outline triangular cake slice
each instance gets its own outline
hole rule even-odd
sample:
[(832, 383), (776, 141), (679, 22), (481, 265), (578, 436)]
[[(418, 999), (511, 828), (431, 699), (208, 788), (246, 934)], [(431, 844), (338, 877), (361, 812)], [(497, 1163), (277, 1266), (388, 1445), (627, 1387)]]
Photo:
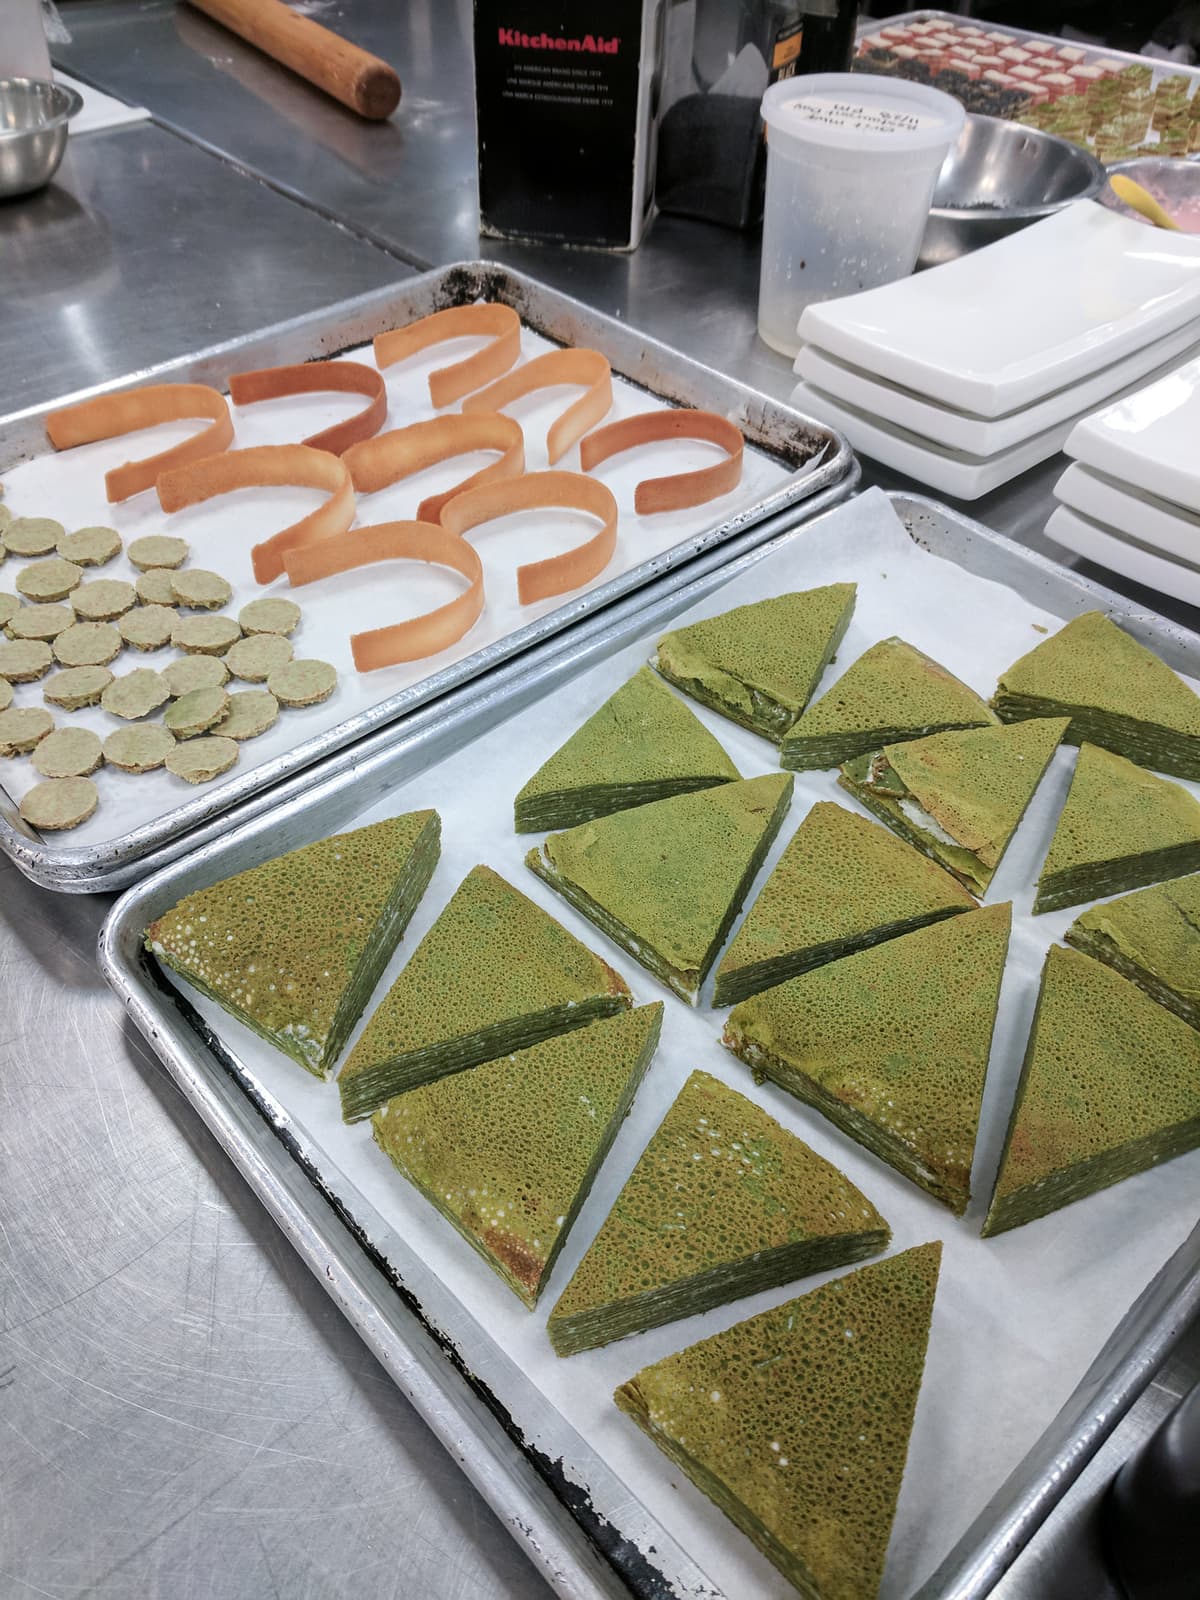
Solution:
[(146, 931), (146, 947), (201, 992), (316, 1076), (328, 1076), (427, 887), (440, 853), (440, 819), (434, 810), (421, 810), (312, 843), (191, 894), (156, 919)]
[(798, 719), (781, 743), (781, 765), (792, 770), (826, 769), (888, 744), (952, 729), (993, 725), (998, 719), (984, 701), (948, 670), (900, 638), (890, 637), (875, 644), (854, 662), (836, 683)]
[(1013, 725), (949, 732), (898, 744), (856, 758), (843, 767), (838, 782), (903, 839), (946, 868), (975, 895), (984, 895), (1037, 787), (1063, 737), (1068, 722), (1064, 718), (1031, 720)]
[(660, 1001), (604, 1019), (401, 1095), (381, 1107), (372, 1118), (374, 1138), (393, 1162), (527, 1305), (533, 1308), (658, 1045), (663, 1009)]
[(1200, 872), (1099, 904), (1078, 917), (1064, 935), (1067, 943), (1102, 961), (1193, 1026), (1200, 1029)]
[(990, 1207), (982, 1232), (986, 1237), (1025, 1223), (1200, 1146), (1200, 1035), (1112, 969), (1076, 951), (1053, 945), (1047, 954), (1038, 1001)]
[(1039, 877), (1033, 910), (1035, 914), (1118, 893), (1200, 869), (1200, 802), (1176, 783), (1147, 771), (1125, 758), (1089, 743), (1081, 747), (1068, 794)]
[(723, 957), (714, 980), (714, 1005), (732, 1004), (812, 968), (957, 913), (972, 910), (976, 903), (946, 872), (873, 823), (830, 801), (815, 802), (785, 849)]
[(1167, 664), (1101, 612), (1093, 611), (1077, 616), (1002, 673), (992, 704), (1005, 722), (1034, 717), (1070, 717), (1066, 742), (1077, 744), (1088, 742), (1120, 754), (1141, 765), (1179, 777), (1200, 780), (1200, 697)]
[(597, 820), (552, 836), (525, 857), (527, 865), (673, 991), (694, 1005), (705, 977), (786, 814), (794, 781), (787, 774), (775, 773), (657, 802)]
[(702, 1070), (693, 1072), (645, 1149), (608, 1216), (551, 1313), (546, 1330), (559, 1356), (577, 1353), (817, 1272), (857, 1261), (886, 1249), (891, 1230), (865, 1196), (839, 1171), (752, 1102)]
[(867, 1265), (645, 1368), (615, 1391), (615, 1402), (808, 1600), (874, 1600), (880, 1585), (921, 1385), (942, 1249), (934, 1242)]
[(392, 1097), (416, 1086), (509, 1053), (630, 1006), (630, 991), (621, 976), (539, 907), (488, 866), (474, 867), (422, 940), (365, 1027), (338, 1078), (343, 1114), (348, 1123), (365, 1118)]
[(740, 774), (720, 744), (685, 704), (645, 666), (615, 692), (531, 777), (515, 798), (514, 817), (516, 832), (533, 832), (567, 828), (613, 812), (738, 779)]
[(761, 1078), (768, 1078), (815, 1108), (855, 1140), (960, 1215), (969, 1203), (971, 1165), (1011, 922), (1011, 907), (1006, 903), (950, 918), (811, 971), (739, 1004), (729, 1016), (722, 1041)]
[(843, 637), (854, 609), (856, 585), (840, 583), (819, 588), (769, 597), (670, 632), (659, 641), (652, 665), (665, 677), (698, 701), (777, 744), (803, 710)]

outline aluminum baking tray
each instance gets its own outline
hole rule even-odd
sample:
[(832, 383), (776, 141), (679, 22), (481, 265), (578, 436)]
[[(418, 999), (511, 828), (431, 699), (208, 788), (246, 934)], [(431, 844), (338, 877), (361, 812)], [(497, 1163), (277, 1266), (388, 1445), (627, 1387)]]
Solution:
[[(791, 529), (685, 586), (662, 582), (636, 606), (627, 601), (611, 609), (604, 627), (580, 631), (417, 712), (359, 747), (353, 768), (280, 787), (272, 810), (145, 879), (116, 903), (100, 937), (101, 970), (168, 1069), (321, 1282), (560, 1594), (594, 1599), (606, 1595), (742, 1600), (742, 1595), (717, 1589), (673, 1539), (534, 1387), (515, 1382), (510, 1359), (337, 1169), (330, 1170), (302, 1127), (256, 1084), (231, 1050), (142, 950), (145, 925), (187, 892), (346, 825), (378, 799), (629, 644), (653, 637), (670, 618), (803, 535), (807, 527)], [(922, 1583), (913, 1600), (983, 1600), (1155, 1373), (1200, 1307), (1200, 1227), (1171, 1256), (1136, 1300), (1044, 1433), (932, 1576)], [(1181, 670), (1200, 676), (1200, 637), (922, 496), (889, 496), (915, 543), (1063, 618), (1101, 606)]]
[(664, 403), (712, 409), (734, 420), (750, 443), (784, 468), (777, 487), (596, 587), (585, 590), (530, 622), (302, 741), (292, 749), (208, 787), (158, 816), (102, 842), (73, 845), (68, 837), (39, 836), (22, 822), (12, 799), (0, 785), (0, 847), (31, 880), (66, 893), (124, 888), (144, 871), (147, 858), (159, 860), (190, 847), (199, 831), (298, 771), (328, 759), (344, 770), (357, 742), (417, 707), (604, 609), (612, 602), (689, 563), (697, 572), (738, 554), (775, 531), (849, 493), (857, 478), (850, 446), (833, 430), (703, 365), (627, 325), (502, 265), (479, 261), (448, 266), (240, 338), (19, 413), (0, 422), (0, 471), (48, 452), (43, 422), (48, 411), (92, 396), (152, 382), (195, 380), (225, 389), (230, 372), (336, 355), (369, 341), (376, 333), (444, 308), (484, 298), (512, 305), (528, 329), (560, 345), (589, 345), (605, 353), (615, 373)]

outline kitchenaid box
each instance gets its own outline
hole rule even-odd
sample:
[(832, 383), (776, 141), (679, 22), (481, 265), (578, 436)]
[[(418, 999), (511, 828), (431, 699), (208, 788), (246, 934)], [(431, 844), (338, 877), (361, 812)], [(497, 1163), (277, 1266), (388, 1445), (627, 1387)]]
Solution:
[(654, 140), (657, 111), (660, 0), (475, 0), (475, 68), (481, 228), (484, 234), (623, 249), (636, 247), (653, 203)]

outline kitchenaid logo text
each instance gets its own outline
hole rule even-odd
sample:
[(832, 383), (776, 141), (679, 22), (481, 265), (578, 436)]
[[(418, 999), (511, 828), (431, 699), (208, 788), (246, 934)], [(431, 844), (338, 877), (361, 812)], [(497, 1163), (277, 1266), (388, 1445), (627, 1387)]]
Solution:
[(544, 32), (532, 35), (501, 26), (498, 30), (498, 41), (501, 47), (577, 52), (597, 54), (617, 54), (621, 39), (615, 36), (607, 39), (602, 36), (585, 35), (579, 39), (550, 35)]

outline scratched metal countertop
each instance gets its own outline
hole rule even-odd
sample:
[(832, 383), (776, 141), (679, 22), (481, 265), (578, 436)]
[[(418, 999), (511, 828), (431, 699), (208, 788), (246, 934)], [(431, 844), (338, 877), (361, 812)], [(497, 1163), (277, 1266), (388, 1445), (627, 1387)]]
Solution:
[[(108, 901), (49, 895), (0, 862), (0, 1600), (252, 1600), (271, 1595), (293, 1600), (535, 1600), (549, 1590), (317, 1287), (176, 1091), (99, 979), (92, 952)], [(783, 399), (792, 390), (789, 365), (754, 338), (758, 238), (664, 217), (631, 256), (501, 245), (477, 236), (468, 0), (325, 0), (319, 16), (398, 64), (406, 92), (395, 120), (366, 126), (196, 13), (169, 0), (69, 0), (60, 7), (72, 40), (55, 48), (57, 64), (154, 114), (157, 121), (73, 140), (58, 183), (37, 198), (0, 208), (0, 413), (113, 375), (388, 281), (409, 270), (484, 253), (506, 260)], [(1040, 548), (1056, 462), (966, 510)], [(1038, 1600), (1046, 1588), (1015, 1569), (1005, 1599)], [(919, 489), (867, 465), (866, 481)], [(1144, 1415), (1155, 1417), (1171, 1384), (1157, 1387)]]

